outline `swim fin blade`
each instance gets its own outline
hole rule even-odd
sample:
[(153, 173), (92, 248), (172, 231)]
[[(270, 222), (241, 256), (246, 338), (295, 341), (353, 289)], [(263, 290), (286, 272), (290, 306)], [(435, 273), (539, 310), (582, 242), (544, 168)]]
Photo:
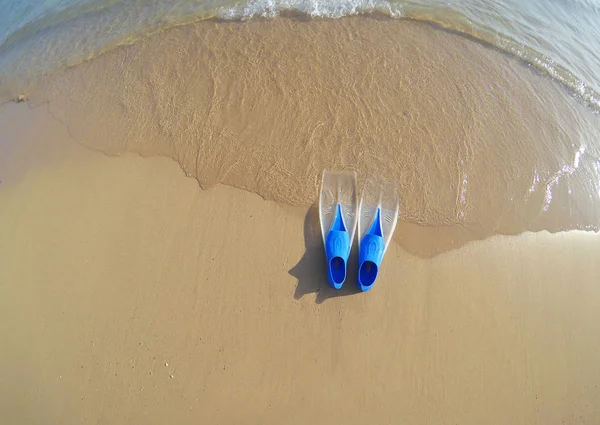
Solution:
[(355, 172), (331, 172), (324, 169), (322, 179), (319, 203), (320, 221), (327, 263), (329, 285), (336, 289), (340, 289), (345, 281), (347, 273), (347, 263), (355, 233), (357, 221), (356, 213), (358, 209), (357, 185)]
[(399, 214), (399, 191), (398, 187), (375, 177), (369, 177), (365, 182), (360, 200), (358, 225), (359, 233), (359, 254), (358, 285), (363, 292), (370, 290), (373, 286), (378, 276), (382, 260), (393, 235)]

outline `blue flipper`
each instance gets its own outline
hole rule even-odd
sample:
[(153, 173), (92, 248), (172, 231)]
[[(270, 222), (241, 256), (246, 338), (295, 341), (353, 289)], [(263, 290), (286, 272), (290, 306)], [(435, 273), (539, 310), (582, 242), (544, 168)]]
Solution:
[(358, 212), (359, 262), (357, 284), (362, 291), (370, 290), (378, 277), (383, 258), (391, 241), (397, 222), (399, 214), (400, 198), (399, 185), (371, 175), (366, 178), (363, 188)]
[(379, 268), (385, 251), (385, 243), (381, 223), (381, 209), (378, 208), (372, 224), (370, 228), (363, 237), (360, 245), (359, 254), (358, 287), (364, 292), (372, 288), (378, 275)]
[(340, 289), (345, 281), (346, 277), (347, 264), (350, 251), (350, 236), (344, 222), (341, 205), (337, 204), (335, 216), (331, 228), (326, 237), (325, 248), (328, 267), (328, 279), (331, 286), (336, 289)]
[(355, 171), (345, 171), (331, 172), (327, 170), (323, 170), (319, 200), (319, 217), (322, 237), (326, 256), (328, 281), (333, 288), (340, 289), (345, 281), (347, 274), (347, 263), (357, 226), (358, 197), (357, 192), (357, 180)]

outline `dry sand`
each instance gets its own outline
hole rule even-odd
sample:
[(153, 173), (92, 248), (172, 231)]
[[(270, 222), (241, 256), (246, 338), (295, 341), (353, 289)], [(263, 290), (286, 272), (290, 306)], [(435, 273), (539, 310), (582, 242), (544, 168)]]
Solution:
[[(143, 158), (131, 153), (111, 158), (72, 143), (64, 126), (49, 116), (44, 107), (31, 111), (24, 105), (6, 105), (0, 109), (2, 130), (0, 173), (0, 415), (9, 424), (130, 424), (134, 423), (353, 424), (600, 424), (600, 287), (600, 236), (580, 231), (551, 234), (544, 232), (486, 238), (429, 258), (416, 257), (394, 241), (384, 261), (380, 280), (369, 294), (355, 294), (352, 276), (340, 294), (326, 287), (322, 247), (314, 209), (286, 207), (241, 190), (219, 185), (204, 191), (169, 158)], [(411, 224), (402, 223), (398, 230), (410, 241)]]

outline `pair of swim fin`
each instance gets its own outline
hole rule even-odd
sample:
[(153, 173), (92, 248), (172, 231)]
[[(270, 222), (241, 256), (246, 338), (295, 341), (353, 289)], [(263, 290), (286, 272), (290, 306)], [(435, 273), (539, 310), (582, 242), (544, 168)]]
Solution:
[(358, 201), (356, 172), (331, 172), (324, 170), (322, 180), (319, 204), (321, 226), (328, 268), (328, 278), (330, 285), (336, 289), (340, 289), (345, 281), (348, 261), (357, 226), (358, 228), (359, 261), (358, 286), (363, 292), (371, 289), (377, 278), (381, 263), (395, 229), (399, 210), (399, 192), (398, 187), (375, 177), (368, 177), (363, 188), (360, 203)]

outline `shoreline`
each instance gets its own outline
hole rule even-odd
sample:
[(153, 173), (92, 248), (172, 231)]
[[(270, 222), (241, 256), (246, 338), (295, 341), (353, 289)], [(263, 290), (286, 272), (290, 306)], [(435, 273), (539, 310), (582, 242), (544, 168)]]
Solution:
[[(80, 143), (72, 137), (63, 121), (49, 112), (50, 104), (31, 106), (25, 103), (0, 105), (0, 125), (9, 129), (4, 144), (0, 144), (0, 185), (10, 185), (18, 182), (29, 170), (33, 170), (45, 164), (60, 162), (62, 157), (72, 155), (73, 145), (90, 152), (102, 155), (108, 158), (119, 157), (123, 154), (108, 154)], [(509, 233), (496, 232), (491, 233), (474, 224), (460, 225), (426, 225), (401, 218), (399, 218), (397, 229), (392, 240), (410, 254), (426, 260), (461, 248), (471, 243), (504, 236), (510, 237), (530, 233), (540, 233), (557, 234), (572, 231), (572, 229), (561, 229), (550, 231), (542, 225), (535, 229)], [(218, 187), (228, 187), (254, 195), (263, 201), (276, 204), (287, 211), (298, 216), (303, 216), (305, 221), (310, 219), (312, 224), (305, 223), (305, 233), (311, 235), (312, 242), (306, 241), (306, 248), (314, 248), (316, 239), (320, 245), (319, 227), (314, 225), (318, 220), (317, 202), (318, 198), (318, 186), (315, 186), (314, 201), (309, 205), (296, 206), (284, 204), (264, 197), (250, 190), (220, 183), (208, 188), (202, 188), (198, 179), (188, 174), (178, 161), (168, 156), (160, 155), (144, 156), (137, 152), (125, 152), (124, 155), (133, 155), (142, 159), (163, 158), (176, 164), (182, 171), (185, 177), (195, 182), (201, 191), (222, 190)], [(592, 229), (574, 230), (597, 235), (599, 231)], [(18, 159), (15, 166), (12, 150), (16, 150)], [(38, 152), (31, 157), (23, 153), (28, 151)], [(316, 250), (316, 258), (320, 257), (320, 250)], [(38, 140), (45, 140), (41, 145)]]
[[(3, 165), (8, 172), (4, 177), (0, 175), (0, 183), (8, 184), (16, 178), (13, 174), (17, 175), (25, 169), (34, 168), (48, 160), (57, 161), (68, 151), (63, 141), (68, 138), (69, 142), (107, 157), (119, 157), (121, 153), (107, 153), (102, 150), (87, 146), (74, 138), (65, 124), (68, 118), (55, 116), (49, 103), (36, 106), (32, 106), (27, 102), (11, 103), (0, 106), (0, 125), (8, 129), (5, 145), (0, 145), (0, 154), (5, 161), (0, 160), (0, 170)], [(408, 252), (422, 258), (430, 258), (460, 248), (466, 244), (491, 238), (497, 236), (514, 236), (530, 232), (535, 233), (546, 231), (552, 234), (566, 232), (574, 230), (598, 234), (598, 228), (562, 228), (557, 216), (550, 216), (548, 220), (539, 222), (530, 229), (513, 230), (509, 232), (497, 231), (489, 232), (476, 223), (471, 223), (448, 225), (429, 225), (413, 221), (402, 216), (402, 211), (398, 224), (398, 230), (394, 236), (394, 241), (399, 244)], [(10, 167), (11, 149), (18, 148), (19, 143), (24, 143), (27, 149), (36, 149), (40, 147), (36, 139), (48, 139), (42, 146), (42, 151), (29, 161), (30, 165)], [(315, 209), (318, 198), (318, 179), (316, 179), (313, 200), (309, 205), (293, 206), (267, 198), (249, 189), (225, 183), (217, 183), (216, 186), (224, 185), (256, 195), (263, 201), (274, 202), (291, 211), (308, 209), (308, 214), (318, 215)], [(161, 157), (175, 162), (187, 177), (193, 180), (199, 185), (201, 190), (212, 190), (213, 185), (204, 189), (199, 179), (192, 175), (175, 159), (166, 155), (144, 155), (134, 150), (124, 154), (132, 154), (144, 158)], [(53, 149), (54, 142), (63, 148)]]
[[(518, 61), (538, 74), (553, 81), (597, 115), (600, 114), (600, 95), (592, 82), (586, 82), (562, 64), (547, 58), (544, 53), (522, 44), (509, 36), (480, 23), (475, 23), (457, 11), (432, 8), (424, 9), (416, 5), (414, 10), (407, 9), (408, 4), (404, 4), (401, 12), (380, 9), (376, 7), (360, 11), (354, 10), (347, 13), (329, 15), (294, 9), (281, 9), (281, 5), (276, 6), (276, 10), (256, 10), (249, 16), (250, 10), (222, 7), (204, 16), (182, 17), (170, 23), (163, 23), (156, 27), (151, 26), (145, 30), (138, 29), (121, 40), (113, 40), (104, 45), (100, 44), (89, 51), (81, 52), (79, 57), (66, 59), (68, 66), (58, 65), (52, 70), (37, 69), (35, 73), (38, 77), (43, 74), (45, 79), (51, 78), (53, 74), (64, 72), (73, 67), (81, 66), (91, 60), (96, 60), (116, 49), (120, 49), (173, 30), (187, 26), (194, 26), (213, 22), (226, 24), (237, 23), (247, 23), (253, 20), (271, 21), (278, 19), (289, 19), (301, 22), (330, 21), (344, 19), (368, 19), (418, 23), (449, 34), (456, 35), (506, 55), (512, 59)], [(20, 88), (15, 90), (6, 83), (0, 89), (2, 103), (30, 96), (38, 82), (34, 80), (18, 82), (18, 78), (12, 78)], [(13, 34), (1, 47), (5, 55), (14, 55), (13, 49), (18, 49), (20, 44), (32, 44), (35, 49), (35, 36), (24, 36), (11, 41)], [(23, 65), (21, 73), (27, 73), (32, 64)], [(53, 58), (49, 55), (46, 62), (53, 62)], [(62, 38), (69, 38), (69, 34), (65, 33)], [(61, 38), (56, 35), (57, 40)]]

